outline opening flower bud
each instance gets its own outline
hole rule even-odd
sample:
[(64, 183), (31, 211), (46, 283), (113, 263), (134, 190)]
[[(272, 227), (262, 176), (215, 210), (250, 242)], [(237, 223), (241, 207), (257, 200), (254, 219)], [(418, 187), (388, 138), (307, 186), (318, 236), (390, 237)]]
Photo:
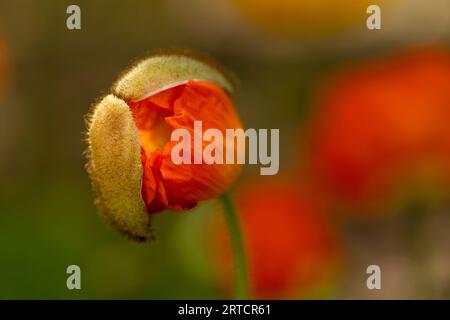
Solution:
[[(167, 54), (151, 57), (139, 63), (123, 75), (113, 87), (113, 94), (106, 97), (95, 107), (88, 126), (89, 158), (88, 168), (94, 185), (98, 193), (99, 206), (105, 217), (121, 231), (135, 239), (143, 240), (151, 236), (150, 225), (150, 215), (166, 209), (179, 210), (187, 210), (196, 206), (198, 202), (214, 198), (222, 194), (236, 178), (242, 169), (240, 164), (177, 164), (172, 161), (172, 150), (179, 142), (171, 140), (173, 131), (181, 128), (193, 133), (195, 121), (202, 121), (203, 129), (215, 128), (224, 133), (226, 129), (238, 129), (242, 126), (230, 97), (233, 87), (229, 81), (218, 71), (208, 64), (186, 55), (174, 54)], [(196, 152), (202, 152), (203, 144), (197, 151), (192, 140), (190, 153), (193, 159)]]

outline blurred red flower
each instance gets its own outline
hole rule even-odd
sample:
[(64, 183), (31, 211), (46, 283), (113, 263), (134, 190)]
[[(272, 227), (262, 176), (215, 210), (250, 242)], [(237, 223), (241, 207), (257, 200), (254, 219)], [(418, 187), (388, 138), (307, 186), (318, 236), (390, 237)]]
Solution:
[[(298, 191), (298, 186), (289, 182), (276, 178), (261, 178), (248, 184), (237, 193), (237, 202), (238, 212), (241, 219), (242, 228), (249, 269), (251, 298), (299, 298), (320, 288), (336, 271), (340, 249), (336, 232), (316, 204), (313, 197)], [(217, 258), (220, 279), (228, 290), (233, 276), (233, 262), (230, 241), (224, 224), (222, 220), (214, 225), (214, 253)]]
[(440, 199), (443, 195), (448, 196), (450, 180), (450, 53), (447, 49), (434, 47), (414, 50), (360, 66), (354, 70), (348, 70), (336, 76), (321, 93), (316, 115), (312, 127), (312, 158), (310, 170), (331, 195), (345, 204), (370, 212), (380, 212), (379, 208), (388, 201), (392, 204), (399, 204), (410, 199), (411, 195), (423, 197), (428, 201)]

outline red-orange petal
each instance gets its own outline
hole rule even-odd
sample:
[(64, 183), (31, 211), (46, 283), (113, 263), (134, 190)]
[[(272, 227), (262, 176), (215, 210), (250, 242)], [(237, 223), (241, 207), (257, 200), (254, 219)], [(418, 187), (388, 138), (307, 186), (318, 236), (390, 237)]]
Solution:
[[(203, 132), (209, 128), (219, 129), (225, 137), (225, 129), (234, 129), (242, 127), (241, 123), (230, 98), (223, 90), (216, 85), (209, 82), (197, 81), (188, 81), (187, 83), (165, 90), (139, 102), (129, 101), (142, 142), (143, 153), (142, 160), (144, 171), (142, 194), (149, 213), (154, 213), (167, 208), (175, 210), (184, 210), (194, 207), (198, 201), (207, 200), (218, 196), (226, 190), (240, 172), (240, 166), (232, 164), (174, 164), (171, 158), (172, 149), (178, 142), (167, 141), (162, 145), (154, 142), (156, 137), (164, 136), (167, 140), (171, 131), (180, 128), (187, 129), (191, 134), (191, 154), (194, 155), (194, 120), (202, 120)], [(165, 125), (160, 124), (163, 118)]]

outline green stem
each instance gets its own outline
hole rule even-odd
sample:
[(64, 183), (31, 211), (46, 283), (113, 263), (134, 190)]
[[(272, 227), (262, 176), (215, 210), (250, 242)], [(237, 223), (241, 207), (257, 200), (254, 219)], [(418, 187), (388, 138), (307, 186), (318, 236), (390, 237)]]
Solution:
[(228, 226), (234, 254), (235, 272), (235, 295), (236, 299), (248, 299), (248, 285), (246, 261), (245, 253), (240, 223), (232, 198), (227, 192), (220, 198), (224, 207), (224, 213)]

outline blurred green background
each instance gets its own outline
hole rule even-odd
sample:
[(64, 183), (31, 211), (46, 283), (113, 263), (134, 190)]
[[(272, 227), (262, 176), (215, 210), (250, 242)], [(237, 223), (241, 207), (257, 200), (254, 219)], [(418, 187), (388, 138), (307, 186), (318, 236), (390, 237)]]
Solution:
[[(119, 72), (134, 61), (160, 49), (189, 49), (212, 57), (233, 73), (238, 81), (236, 105), (246, 126), (256, 128), (280, 128), (280, 152), (281, 172), (292, 168), (296, 149), (293, 143), (309, 112), (311, 96), (323, 77), (345, 63), (364, 59), (420, 43), (449, 43), (449, 11), (442, 10), (449, 1), (410, 2), (414, 9), (400, 0), (395, 10), (387, 10), (382, 31), (371, 32), (364, 27), (366, 12), (347, 13), (361, 18), (349, 32), (329, 30), (304, 34), (285, 35), (262, 28), (244, 16), (233, 1), (178, 0), (75, 1), (0, 0), (0, 35), (5, 43), (6, 79), (0, 103), (0, 298), (46, 299), (51, 298), (77, 299), (84, 298), (189, 299), (222, 297), (214, 277), (214, 266), (206, 253), (207, 234), (203, 232), (214, 213), (206, 203), (188, 213), (164, 213), (154, 216), (155, 242), (141, 245), (128, 241), (100, 220), (93, 202), (94, 198), (85, 168), (84, 116), (95, 101), (108, 91)], [(354, 253), (331, 298), (409, 298), (412, 279), (403, 248), (396, 239), (398, 217), (369, 226), (345, 226), (346, 235), (354, 246), (348, 250)], [(444, 268), (441, 277), (450, 284), (448, 251), (450, 222), (446, 209), (439, 209), (430, 224), (447, 226), (440, 232), (433, 229), (431, 241), (441, 244), (434, 249)], [(392, 270), (394, 285), (380, 292), (368, 292), (365, 288), (365, 265), (382, 260)], [(80, 265), (82, 272), (82, 291), (66, 289), (66, 267), (72, 264)], [(66, 27), (66, 7), (75, 3), (81, 7), (82, 29), (70, 31)], [(434, 17), (419, 27), (416, 22), (418, 13)], [(257, 168), (248, 168), (243, 178)], [(449, 285), (441, 290), (448, 294)]]

